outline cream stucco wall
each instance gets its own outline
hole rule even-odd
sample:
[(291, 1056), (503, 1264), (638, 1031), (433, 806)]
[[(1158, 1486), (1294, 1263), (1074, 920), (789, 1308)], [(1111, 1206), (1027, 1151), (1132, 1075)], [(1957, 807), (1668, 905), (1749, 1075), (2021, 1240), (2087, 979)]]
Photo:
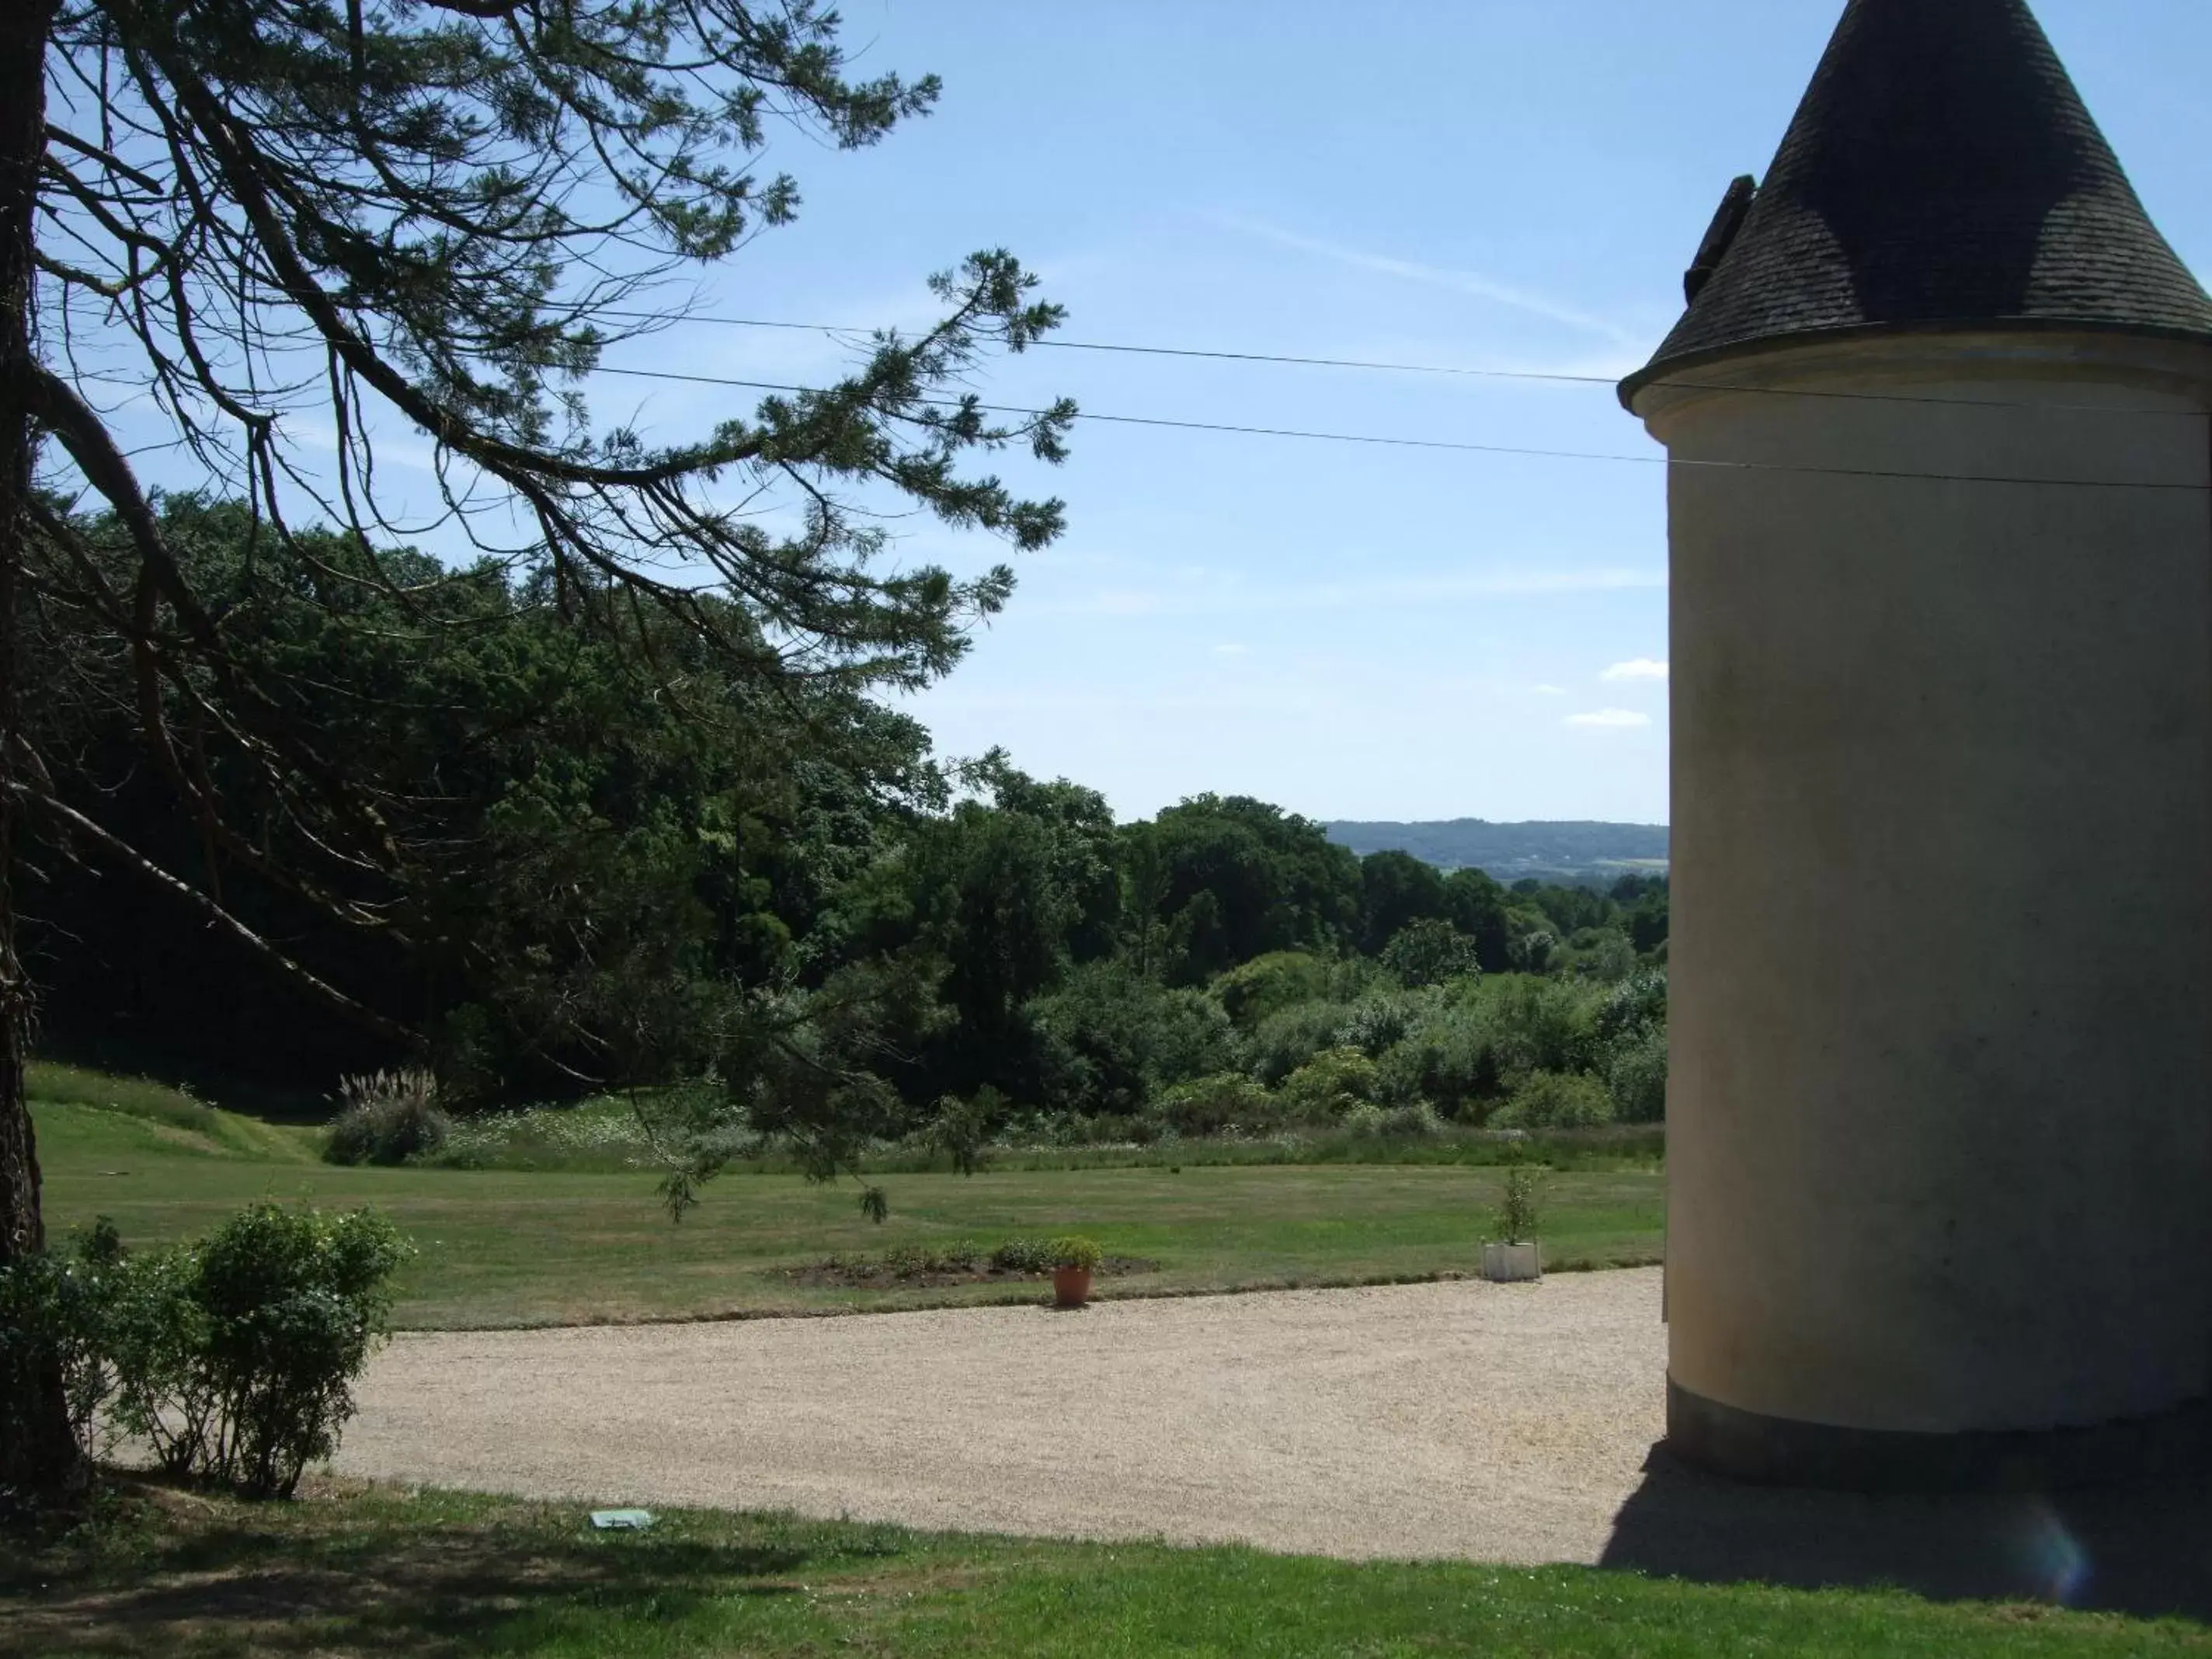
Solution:
[[(1888, 394), (1929, 402), (1647, 386), (1635, 406), (1672, 453), (1673, 868), (1668, 1297), (1673, 1380), (1723, 1406), (1802, 1422), (1899, 1431), (2030, 1430), (2158, 1413), (2212, 1389), (2212, 501), (2211, 351), (2154, 341), (2045, 335), (1898, 337), (1742, 358), (1682, 377), (1732, 386)], [(2148, 489), (1944, 481), (1943, 475), (2124, 482)]]

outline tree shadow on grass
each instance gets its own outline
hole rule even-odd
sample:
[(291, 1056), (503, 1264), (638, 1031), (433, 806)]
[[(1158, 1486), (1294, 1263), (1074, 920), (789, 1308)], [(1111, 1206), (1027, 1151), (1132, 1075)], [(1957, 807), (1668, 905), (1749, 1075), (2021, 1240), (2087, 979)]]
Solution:
[(796, 1595), (803, 1588), (788, 1577), (802, 1568), (881, 1553), (847, 1536), (813, 1548), (804, 1543), (710, 1541), (645, 1534), (565, 1536), (556, 1528), (434, 1524), (322, 1538), (234, 1521), (163, 1536), (139, 1553), (127, 1573), (64, 1574), (58, 1582), (0, 1597), (0, 1655), (227, 1656), (326, 1653), (404, 1654), (435, 1658), (529, 1649), (579, 1608), (600, 1629), (635, 1620), (681, 1621), (710, 1601)]
[(2036, 1600), (2147, 1617), (2178, 1615), (2212, 1624), (2212, 1483), (2203, 1477), (2045, 1494), (1948, 1496), (1868, 1495), (1747, 1486), (1706, 1474), (1674, 1460), (1662, 1442), (1652, 1448), (1643, 1484), (1620, 1510), (1601, 1565), (1709, 1583), (1762, 1583), (1800, 1588), (1893, 1586), (1937, 1600)]

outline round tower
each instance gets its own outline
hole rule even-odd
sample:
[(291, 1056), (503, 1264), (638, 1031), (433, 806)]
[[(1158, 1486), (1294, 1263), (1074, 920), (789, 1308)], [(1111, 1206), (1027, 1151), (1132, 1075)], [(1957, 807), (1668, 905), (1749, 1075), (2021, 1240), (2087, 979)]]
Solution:
[(1735, 187), (1689, 276), (1690, 309), (1622, 398), (1669, 449), (1674, 777), (1668, 1184), (1669, 1441), (1682, 1456), (1742, 1478), (1858, 1486), (2062, 1483), (2127, 1474), (2203, 1446), (2212, 1373), (2212, 302), (2154, 227), (2024, 0), (1852, 0), (1765, 180)]

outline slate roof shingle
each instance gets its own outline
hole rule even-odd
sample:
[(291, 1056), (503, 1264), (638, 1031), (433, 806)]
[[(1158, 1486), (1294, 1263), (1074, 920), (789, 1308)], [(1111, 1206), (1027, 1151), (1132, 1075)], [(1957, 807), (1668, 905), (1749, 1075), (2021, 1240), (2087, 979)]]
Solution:
[(2021, 324), (2212, 336), (2212, 301), (2155, 228), (2025, 0), (1852, 0), (1741, 229), (1650, 365), (1623, 383), (1623, 400), (1668, 368), (1755, 347), (1832, 331)]

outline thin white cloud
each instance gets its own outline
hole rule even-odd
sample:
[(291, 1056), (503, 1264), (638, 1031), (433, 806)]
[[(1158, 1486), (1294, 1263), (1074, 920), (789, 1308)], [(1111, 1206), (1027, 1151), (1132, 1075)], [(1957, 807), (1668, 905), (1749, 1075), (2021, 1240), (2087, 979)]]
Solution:
[(1218, 222), (1229, 228), (1346, 265), (1486, 300), (1626, 345), (1639, 344), (1638, 338), (1618, 325), (1546, 295), (1505, 285), (1477, 273), (1450, 270), (1360, 250), (1244, 218), (1220, 216)]
[(1224, 656), (1239, 656), (1247, 654), (1249, 647), (1243, 643), (1226, 642), (1215, 645), (1213, 648), (1214, 654)]
[(1564, 696), (1568, 695), (1565, 688), (1548, 684), (1541, 684), (1533, 688), (1536, 694), (1547, 697)]
[(1248, 614), (1255, 612), (1389, 609), (1495, 597), (1534, 597), (1666, 587), (1665, 571), (1616, 568), (1580, 570), (1504, 570), (1471, 575), (1282, 586), (1258, 591), (1234, 582), (1201, 588), (1115, 587), (1060, 598), (1015, 602), (1016, 610), (1024, 616), (1142, 617)]
[(1571, 727), (1595, 730), (1626, 730), (1649, 727), (1652, 723), (1651, 716), (1647, 713), (1616, 708), (1571, 714), (1563, 723)]
[(1664, 660), (1641, 658), (1613, 664), (1606, 669), (1600, 677), (1602, 681), (1611, 683), (1632, 682), (1664, 682), (1669, 678), (1669, 663)]
[(1018, 690), (983, 693), (937, 689), (909, 697), (926, 709), (1017, 714), (1179, 714), (1223, 711), (1310, 716), (1337, 712), (1345, 707), (1343, 697), (1333, 692), (1286, 688), (1261, 687), (1215, 694), (1128, 695)]

